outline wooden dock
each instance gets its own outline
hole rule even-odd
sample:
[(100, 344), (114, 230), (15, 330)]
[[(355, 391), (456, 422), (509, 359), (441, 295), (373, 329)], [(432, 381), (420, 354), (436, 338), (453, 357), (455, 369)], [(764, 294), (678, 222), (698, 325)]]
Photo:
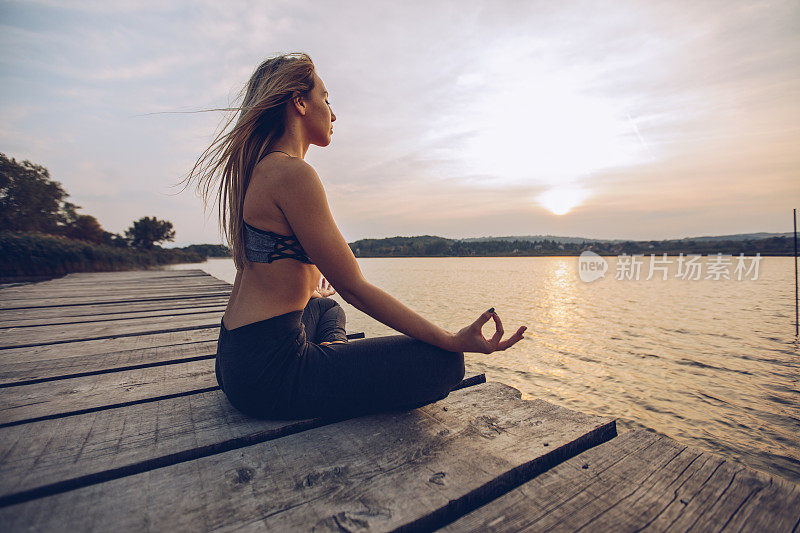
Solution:
[(214, 360), (219, 324), (231, 286), (198, 270), (73, 274), (49, 281), (0, 289), (0, 523), (1, 531), (202, 531), (206, 530), (349, 531), (431, 530), (460, 531), (797, 531), (800, 527), (800, 490), (798, 486), (644, 430), (617, 435), (615, 421), (558, 407), (542, 400), (521, 400), (519, 390), (472, 375), (444, 400), (420, 408), (339, 420), (266, 421), (245, 417), (230, 406), (214, 380)]

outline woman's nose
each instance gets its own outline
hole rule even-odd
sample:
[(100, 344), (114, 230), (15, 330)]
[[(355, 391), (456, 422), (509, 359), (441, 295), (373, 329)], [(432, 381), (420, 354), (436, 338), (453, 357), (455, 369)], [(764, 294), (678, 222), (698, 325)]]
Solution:
[(336, 120), (336, 116), (333, 112), (332, 110), (331, 113), (331, 122), (334, 122)]

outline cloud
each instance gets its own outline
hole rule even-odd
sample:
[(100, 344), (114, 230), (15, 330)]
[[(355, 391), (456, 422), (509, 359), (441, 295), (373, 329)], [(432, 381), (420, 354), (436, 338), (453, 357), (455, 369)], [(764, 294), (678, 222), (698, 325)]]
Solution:
[(113, 2), (106, 2), (102, 0), (40, 0), (10, 1), (6, 0), (4, 3), (11, 5), (20, 4), (36, 5), (44, 8), (49, 8), (55, 11), (77, 11), (85, 13), (102, 13), (123, 14), (145, 10), (152, 12), (169, 12), (174, 9), (171, 2), (153, 2), (149, 0), (117, 0)]
[(116, 67), (106, 68), (98, 71), (85, 74), (88, 79), (96, 81), (125, 80), (139, 80), (162, 76), (169, 71), (181, 66), (185, 67), (189, 63), (197, 62), (194, 58), (190, 59), (183, 55), (175, 55), (173, 56), (164, 56), (153, 59), (149, 59), (132, 65), (124, 65)]

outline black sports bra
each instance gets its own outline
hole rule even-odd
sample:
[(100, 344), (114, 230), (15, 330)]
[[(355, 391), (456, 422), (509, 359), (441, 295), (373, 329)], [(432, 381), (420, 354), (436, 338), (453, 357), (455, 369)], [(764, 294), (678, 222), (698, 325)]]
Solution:
[(304, 263), (313, 264), (297, 239), (294, 235), (287, 236), (256, 228), (243, 221), (244, 225), (244, 239), (245, 255), (248, 261), (252, 262), (269, 263), (277, 259), (288, 258), (295, 259)]

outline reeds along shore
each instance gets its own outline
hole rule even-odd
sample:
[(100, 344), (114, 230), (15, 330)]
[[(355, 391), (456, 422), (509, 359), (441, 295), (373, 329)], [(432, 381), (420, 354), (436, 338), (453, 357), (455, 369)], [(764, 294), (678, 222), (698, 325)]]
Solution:
[(181, 249), (163, 249), (157, 246), (150, 250), (142, 250), (101, 245), (58, 236), (35, 233), (22, 233), (0, 232), (0, 280), (13, 280), (17, 278), (32, 278), (63, 275), (72, 272), (93, 272), (138, 269), (167, 264), (203, 262), (207, 257), (197, 251)]

